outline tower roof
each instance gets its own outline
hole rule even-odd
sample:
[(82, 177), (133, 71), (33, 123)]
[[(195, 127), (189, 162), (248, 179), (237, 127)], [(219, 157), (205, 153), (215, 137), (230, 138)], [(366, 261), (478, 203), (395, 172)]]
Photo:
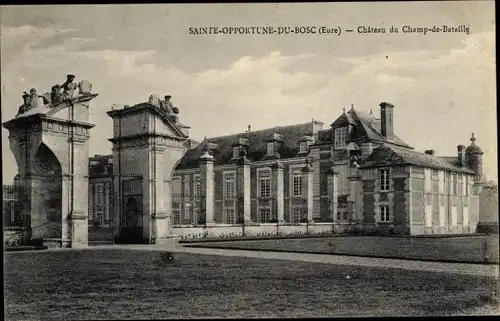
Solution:
[(476, 139), (474, 135), (474, 133), (472, 133), (472, 135), (470, 139), (471, 143), (466, 149), (465, 152), (468, 154), (483, 154), (483, 152), (481, 148), (477, 145), (475, 143)]

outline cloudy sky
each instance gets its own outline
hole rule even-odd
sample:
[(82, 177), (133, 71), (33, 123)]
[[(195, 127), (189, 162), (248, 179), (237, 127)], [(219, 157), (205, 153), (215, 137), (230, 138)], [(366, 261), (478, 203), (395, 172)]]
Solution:
[[(174, 103), (179, 106), (181, 122), (191, 126), (193, 139), (242, 132), (251, 124), (253, 130), (309, 121), (313, 118), (325, 122), (326, 127), (339, 116), (344, 106), (379, 113), (379, 102), (388, 101), (395, 104), (395, 133), (418, 150), (435, 149), (440, 156), (455, 155), (458, 143), (468, 145), (472, 131), (485, 152), (484, 170), (489, 179), (497, 180), (495, 69), (495, 22), (493, 1), (471, 2), (428, 2), (388, 3), (238, 4), (62, 6), (9, 6), (1, 8), (1, 84), (2, 122), (14, 117), (22, 102), (21, 93), (35, 87), (40, 92), (50, 91), (51, 85), (64, 82), (67, 73), (76, 74), (76, 80), (89, 79), (98, 95), (92, 106), (91, 121), (97, 125), (91, 132), (90, 154), (111, 154), (112, 123), (106, 113), (113, 104), (133, 104), (146, 101), (150, 94), (171, 95)], [(406, 25), (416, 27), (467, 25), (471, 33), (407, 34), (360, 34), (356, 32), (339, 35), (189, 35), (189, 27), (262, 26), (323, 26), (356, 29), (360, 26), (385, 27)], [(18, 169), (8, 145), (8, 131), (2, 129), (3, 181), (10, 182)]]

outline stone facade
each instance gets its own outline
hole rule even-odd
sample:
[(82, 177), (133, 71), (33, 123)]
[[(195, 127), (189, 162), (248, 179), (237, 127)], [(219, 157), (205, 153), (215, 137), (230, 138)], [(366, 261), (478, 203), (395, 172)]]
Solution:
[[(478, 221), (477, 173), (467, 164), (458, 166), (461, 149), (456, 157), (438, 157), (429, 151), (420, 154), (396, 136), (392, 128), (386, 128), (385, 132), (390, 134), (390, 141), (381, 134), (382, 122), (371, 114), (363, 115), (352, 109), (342, 114), (328, 129), (323, 129), (323, 123), (317, 121), (285, 127), (207, 139), (186, 151), (184, 155), (177, 154), (180, 159), (172, 173), (170, 233), (187, 237), (305, 233), (368, 233), (391, 234), (446, 234), (474, 232)], [(382, 116), (392, 118), (394, 105), (381, 104)], [(116, 173), (116, 156), (112, 155), (113, 169)], [(122, 157), (130, 161), (134, 156), (121, 153)], [(382, 124), (387, 127), (393, 126), (392, 120)], [(171, 164), (163, 168), (165, 173), (170, 172)], [(134, 128), (146, 127), (137, 123)], [(140, 163), (140, 159), (134, 159), (134, 163)]]
[[(74, 246), (85, 243), (87, 225), (112, 229), (114, 239), (129, 242), (162, 243), (172, 236), (193, 237), (247, 235), (341, 233), (380, 234), (447, 234), (475, 232), (479, 219), (479, 194), (482, 186), (482, 152), (472, 136), (469, 148), (459, 144), (457, 157), (438, 157), (432, 151), (418, 152), (399, 138), (392, 128), (394, 105), (382, 102), (380, 118), (353, 109), (345, 111), (327, 128), (319, 121), (262, 130), (206, 139), (199, 143), (189, 140), (189, 127), (179, 123), (178, 108), (173, 106), (168, 95), (163, 102), (157, 95), (152, 95), (148, 102), (113, 109), (107, 113), (113, 120), (112, 155), (98, 155), (87, 159), (89, 129), (86, 100), (75, 102), (73, 116), (84, 117), (76, 122), (69, 119), (67, 108), (55, 108), (52, 114), (37, 114), (5, 124), (11, 132), (11, 146), (19, 165), (21, 185), (27, 189), (30, 201), (23, 210), (30, 218), (31, 226), (42, 224), (43, 228), (32, 229), (33, 237), (59, 241)], [(74, 210), (67, 214), (67, 202), (71, 202)], [(71, 132), (71, 154), (66, 141)]]
[(89, 104), (98, 94), (91, 94), (86, 82), (81, 86), (79, 94), (75, 93), (76, 85), (72, 83), (74, 76), (68, 74), (68, 81), (63, 85), (64, 93), (50, 101), (46, 96), (37, 96), (35, 88), (30, 91), (31, 96), (23, 95), (24, 102), (15, 118), (2, 125), (9, 130), (10, 148), (14, 155), (18, 167), (19, 183), (21, 190), (21, 215), (29, 232), (29, 239), (37, 239), (54, 246), (71, 247), (87, 247), (88, 179), (88, 146), (89, 131), (94, 125), (89, 123)]

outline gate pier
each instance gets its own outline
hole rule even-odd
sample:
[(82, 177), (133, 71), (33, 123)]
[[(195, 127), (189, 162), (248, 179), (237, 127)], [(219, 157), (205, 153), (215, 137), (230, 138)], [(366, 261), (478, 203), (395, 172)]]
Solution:
[(20, 199), (22, 208), (21, 212), (28, 229), (28, 239), (44, 243), (52, 247), (86, 247), (88, 243), (87, 235), (88, 201), (87, 189), (89, 136), (90, 129), (95, 126), (89, 122), (89, 114), (90, 102), (98, 95), (91, 93), (91, 85), (86, 79), (74, 84), (75, 75), (68, 75), (64, 85), (53, 85), (52, 91), (39, 95), (35, 89), (23, 95), (23, 102), (16, 116), (2, 125), (9, 130), (9, 143), (17, 164), (21, 191)]
[(171, 238), (171, 178), (175, 167), (189, 147), (189, 127), (180, 123), (178, 115), (179, 109), (172, 104), (168, 95), (162, 100), (156, 95), (150, 95), (148, 102), (140, 103), (133, 106), (120, 106), (107, 112), (113, 120), (113, 136), (110, 140), (113, 144), (113, 151), (114, 229), (114, 235), (120, 242), (133, 243), (161, 243)]

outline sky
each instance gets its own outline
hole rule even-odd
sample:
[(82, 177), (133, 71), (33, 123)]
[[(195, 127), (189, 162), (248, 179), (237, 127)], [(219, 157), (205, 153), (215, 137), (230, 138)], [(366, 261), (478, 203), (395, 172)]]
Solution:
[[(458, 144), (469, 145), (472, 132), (483, 150), (483, 168), (487, 179), (497, 181), (495, 42), (494, 1), (436, 2), (209, 4), (83, 5), (4, 6), (0, 8), (1, 111), (2, 123), (13, 118), (22, 102), (22, 93), (32, 88), (45, 93), (55, 84), (64, 83), (67, 74), (74, 74), (77, 80), (88, 79), (98, 96), (91, 105), (91, 122), (96, 125), (90, 132), (90, 155), (111, 153), (112, 120), (106, 113), (113, 104), (134, 104), (147, 101), (151, 94), (172, 95), (172, 101), (180, 110), (180, 122), (191, 126), (191, 137), (200, 142), (203, 138), (244, 132), (250, 124), (253, 130), (317, 120), (328, 126), (341, 114), (343, 107), (380, 113), (379, 103), (385, 100), (394, 104), (394, 129), (396, 134), (417, 150), (434, 149), (439, 156), (456, 156)], [(312, 26), (341, 27), (342, 35), (190, 35), (189, 27), (216, 27), (249, 26)], [(17, 172), (17, 165), (9, 148), (8, 131), (2, 128), (2, 166), (4, 183), (10, 183)], [(422, 34), (402, 33), (401, 26), (429, 27), (468, 25), (470, 32)], [(359, 26), (389, 28), (394, 25), (401, 30), (398, 34), (362, 34), (355, 32)], [(344, 29), (355, 29), (351, 34)]]

